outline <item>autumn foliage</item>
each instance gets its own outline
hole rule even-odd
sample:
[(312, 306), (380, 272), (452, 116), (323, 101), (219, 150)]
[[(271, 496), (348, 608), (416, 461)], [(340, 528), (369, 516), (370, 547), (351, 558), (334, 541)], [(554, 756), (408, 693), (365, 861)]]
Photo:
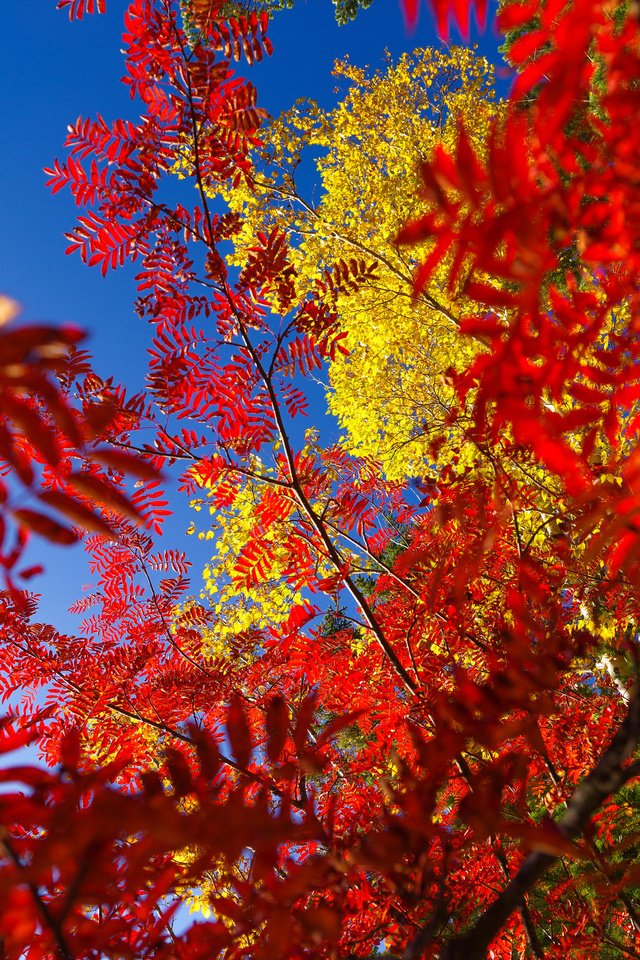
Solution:
[[(507, 102), (495, 101), (488, 64), (467, 51), (423, 51), (374, 77), (343, 64), (352, 92), (331, 115), (310, 104), (268, 121), (253, 86), (235, 73), (271, 52), (267, 14), (192, 0), (132, 0), (125, 11), (125, 77), (140, 120), (80, 119), (70, 126), (65, 156), (46, 171), (51, 190), (70, 190), (81, 210), (67, 249), (104, 273), (135, 262), (139, 316), (153, 327), (146, 389), (134, 395), (96, 373), (77, 330), (15, 325), (0, 331), (1, 562), (6, 576), (0, 607), (3, 694), (14, 704), (0, 727), (2, 753), (37, 743), (46, 767), (8, 756), (0, 777), (0, 945), (8, 959), (402, 958), (637, 957), (640, 951), (638, 592), (640, 541), (639, 188), (640, 51), (637, 6), (581, 0), (502, 4), (497, 21), (516, 73)], [(31, 534), (64, 544), (83, 538), (94, 587), (70, 607), (83, 618), (77, 637), (40, 622), (20, 556)], [(171, 509), (162, 482), (174, 471), (195, 512), (191, 531), (212, 544), (203, 584), (189, 581), (191, 561), (162, 534)], [(331, 407), (345, 433), (327, 444), (322, 417), (304, 429), (316, 372), (328, 372)], [(323, 199), (314, 207), (299, 192), (294, 170), (308, 145), (322, 146)], [(470, 3), (433, 0), (441, 36), (452, 19), (466, 31)], [(72, 18), (106, 10), (103, 0), (60, 0)]]

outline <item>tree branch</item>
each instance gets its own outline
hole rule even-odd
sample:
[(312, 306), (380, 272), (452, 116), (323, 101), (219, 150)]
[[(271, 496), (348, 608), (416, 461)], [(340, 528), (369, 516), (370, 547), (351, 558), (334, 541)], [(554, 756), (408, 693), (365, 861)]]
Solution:
[[(74, 960), (74, 956), (66, 940), (59, 920), (51, 911), (47, 903), (40, 894), (36, 885), (31, 879), (25, 879), (26, 885), (35, 902), (45, 927), (49, 929), (54, 939), (58, 956), (63, 960)], [(11, 844), (6, 830), (3, 826), (0, 836), (0, 847), (3, 847), (9, 860), (13, 863), (20, 875), (26, 873), (25, 866)]]
[[(559, 828), (565, 836), (571, 839), (578, 837), (590, 818), (605, 800), (639, 772), (638, 762), (623, 768), (624, 762), (630, 757), (637, 745), (640, 734), (640, 684), (636, 684), (636, 689), (625, 718), (610, 745), (587, 778), (577, 787), (558, 823)], [(440, 954), (440, 960), (485, 960), (489, 946), (511, 915), (523, 902), (526, 895), (558, 857), (537, 851), (529, 855), (518, 872), (496, 900), (489, 906), (468, 931), (446, 944)]]

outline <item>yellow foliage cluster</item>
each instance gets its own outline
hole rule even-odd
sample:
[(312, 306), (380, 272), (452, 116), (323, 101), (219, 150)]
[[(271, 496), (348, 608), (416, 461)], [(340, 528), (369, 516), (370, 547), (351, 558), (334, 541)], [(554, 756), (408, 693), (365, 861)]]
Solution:
[[(438, 144), (451, 145), (460, 119), (463, 115), (477, 150), (482, 152), (488, 124), (499, 108), (494, 99), (492, 66), (469, 49), (455, 48), (445, 51), (426, 49), (407, 54), (374, 75), (345, 61), (336, 64), (335, 75), (350, 87), (336, 109), (324, 112), (313, 102), (301, 101), (266, 126), (254, 181), (228, 191), (228, 205), (244, 219), (230, 262), (242, 266), (258, 231), (282, 230), (290, 240), (300, 298), (308, 294), (324, 271), (355, 258), (375, 267), (375, 276), (338, 296), (339, 324), (347, 334), (348, 355), (339, 355), (329, 366), (329, 406), (346, 432), (344, 443), (352, 454), (377, 457), (389, 478), (398, 479), (410, 474), (423, 475), (430, 464), (424, 460), (429, 440), (443, 432), (452, 398), (444, 371), (466, 364), (475, 350), (471, 343), (463, 347), (456, 333), (461, 308), (455, 292), (448, 289), (449, 262), (444, 262), (428, 287), (417, 299), (413, 295), (413, 275), (423, 249), (400, 250), (394, 241), (401, 226), (419, 210), (418, 185), (420, 162), (429, 158)], [(308, 164), (313, 157), (322, 191), (317, 203), (304, 195), (299, 183), (308, 180)], [(472, 458), (470, 448), (462, 456)]]
[[(203, 570), (204, 588), (200, 598), (210, 600), (216, 615), (214, 625), (203, 630), (203, 645), (209, 655), (222, 658), (230, 654), (232, 640), (240, 634), (250, 634), (252, 630), (260, 630), (269, 626), (276, 627), (287, 618), (293, 605), (301, 602), (301, 594), (282, 578), (286, 558), (278, 545), (287, 540), (276, 526), (263, 534), (274, 547), (269, 552), (268, 568), (258, 583), (238, 584), (237, 563), (242, 549), (250, 540), (256, 524), (256, 502), (257, 492), (255, 484), (248, 483), (239, 490), (232, 506), (220, 509), (210, 506), (209, 511), (214, 518), (212, 527), (197, 534), (199, 539), (214, 540), (214, 551), (211, 559)], [(207, 505), (207, 499), (193, 500), (191, 504), (198, 511)], [(210, 489), (206, 497), (211, 498), (215, 492)], [(242, 647), (246, 655), (248, 648), (246, 644)], [(195, 524), (189, 530), (195, 532)]]

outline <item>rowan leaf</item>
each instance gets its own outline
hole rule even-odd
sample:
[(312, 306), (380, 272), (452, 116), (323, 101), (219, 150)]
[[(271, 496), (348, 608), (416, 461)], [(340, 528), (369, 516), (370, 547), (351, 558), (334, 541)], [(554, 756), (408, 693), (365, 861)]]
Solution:
[(267, 709), (265, 721), (267, 736), (267, 755), (270, 761), (274, 762), (278, 761), (288, 737), (289, 712), (285, 700), (280, 697), (273, 697), (269, 702)]
[(22, 508), (13, 511), (13, 515), (18, 523), (51, 542), (63, 545), (68, 545), (77, 541), (79, 537), (76, 531), (63, 525), (51, 517), (29, 508)]

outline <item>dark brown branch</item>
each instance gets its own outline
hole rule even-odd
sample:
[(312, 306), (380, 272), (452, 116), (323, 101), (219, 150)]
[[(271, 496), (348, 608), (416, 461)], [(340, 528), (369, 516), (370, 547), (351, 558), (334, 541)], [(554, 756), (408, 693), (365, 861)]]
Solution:
[[(51, 912), (47, 904), (40, 894), (37, 887), (31, 880), (27, 879), (26, 885), (36, 904), (44, 924), (52, 933), (56, 946), (57, 952), (61, 960), (74, 960), (74, 956), (65, 938), (58, 918)], [(24, 865), (10, 842), (3, 827), (3, 834), (0, 838), (0, 844), (4, 849), (8, 857), (20, 873), (25, 871)]]
[[(623, 764), (630, 757), (637, 745), (640, 733), (640, 684), (636, 684), (636, 689), (625, 718), (610, 745), (586, 779), (577, 787), (558, 823), (560, 830), (567, 838), (574, 839), (579, 836), (591, 817), (603, 802), (640, 771), (637, 762), (625, 768)], [(440, 960), (485, 960), (488, 948), (513, 912), (523, 903), (526, 895), (559, 857), (548, 853), (536, 852), (529, 855), (518, 872), (499, 896), (487, 909), (467, 932), (446, 944), (440, 954)]]
[[(538, 936), (527, 902), (523, 900), (519, 907), (519, 910), (525, 933), (528, 945), (534, 957), (538, 960), (542, 960), (545, 955)], [(510, 882), (511, 875), (508, 866), (507, 858), (499, 840), (495, 840), (494, 849), (496, 858), (500, 866), (505, 881)]]
[[(231, 290), (223, 283), (219, 289), (226, 297), (238, 324), (239, 333), (267, 393), (290, 476), (288, 484), (309, 522), (325, 549), (329, 560), (342, 575), (345, 587), (361, 610), (366, 621), (378, 644), (408, 692), (416, 694), (418, 687), (387, 640), (365, 596), (348, 572), (343, 572), (344, 559), (333, 542), (322, 519), (317, 515), (305, 493), (296, 470), (294, 456), (270, 374), (271, 370), (266, 369), (248, 334), (244, 320), (238, 313)], [(201, 166), (199, 143), (199, 135), (194, 98), (188, 67), (188, 60), (183, 44), (175, 34), (186, 64), (184, 93), (188, 104), (192, 129), (194, 154), (193, 161), (194, 173), (204, 212), (208, 233), (207, 245), (214, 250), (214, 235)]]
[(290, 487), (310, 525), (322, 543), (328, 558), (341, 575), (347, 590), (362, 612), (365, 619), (379, 646), (408, 691), (414, 695), (418, 688), (415, 682), (399, 659), (391, 645), (386, 638), (366, 598), (351, 575), (344, 571), (344, 558), (333, 542), (322, 519), (315, 511), (304, 490), (297, 472), (294, 455), (273, 384), (248, 334), (242, 318), (238, 316), (231, 292), (226, 290), (228, 301), (236, 316), (241, 336), (267, 393), (289, 473)]

